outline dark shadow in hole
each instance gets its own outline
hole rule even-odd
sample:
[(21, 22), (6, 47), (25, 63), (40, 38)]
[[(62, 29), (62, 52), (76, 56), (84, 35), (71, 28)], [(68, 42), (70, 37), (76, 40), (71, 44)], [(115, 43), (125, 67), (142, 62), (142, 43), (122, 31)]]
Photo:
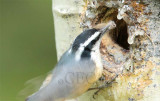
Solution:
[(116, 21), (116, 29), (115, 29), (111, 32), (113, 33), (109, 35), (112, 37), (112, 38), (118, 45), (127, 50), (129, 50), (129, 46), (131, 45), (129, 45), (127, 40), (128, 40), (127, 25), (125, 21), (123, 20), (118, 20), (116, 19), (115, 23)]

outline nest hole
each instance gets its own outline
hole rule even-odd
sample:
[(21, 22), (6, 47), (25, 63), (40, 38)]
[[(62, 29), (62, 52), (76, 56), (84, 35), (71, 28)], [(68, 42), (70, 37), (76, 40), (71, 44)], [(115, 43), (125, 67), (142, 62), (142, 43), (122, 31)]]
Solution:
[(128, 40), (127, 23), (126, 25), (126, 22), (123, 20), (118, 20), (116, 19), (115, 23), (116, 21), (116, 27), (110, 34), (111, 37), (114, 42), (123, 48), (127, 50), (129, 50), (130, 45), (129, 45), (127, 40)]
[(128, 41), (128, 35), (129, 37), (127, 30), (127, 23), (122, 19), (123, 20), (118, 20), (117, 17), (118, 13), (118, 9), (116, 8), (109, 8), (105, 6), (101, 6), (96, 10), (100, 13), (98, 15), (93, 22), (93, 25), (95, 25), (99, 23), (106, 22), (110, 21), (108, 20), (113, 20), (116, 24), (116, 28), (111, 31), (110, 34), (109, 34), (112, 40), (121, 47), (126, 50), (129, 50), (130, 44), (129, 46), (127, 39)]

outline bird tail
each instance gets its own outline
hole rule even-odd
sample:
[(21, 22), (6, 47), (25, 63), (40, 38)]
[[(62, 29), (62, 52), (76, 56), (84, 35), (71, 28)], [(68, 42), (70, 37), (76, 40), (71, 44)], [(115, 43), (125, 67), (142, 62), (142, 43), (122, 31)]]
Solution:
[[(46, 91), (44, 89), (50, 82), (52, 78), (52, 73), (51, 75), (50, 73), (44, 81), (38, 92), (35, 93), (28, 97), (27, 97), (25, 101), (44, 101), (41, 99), (45, 99), (43, 97), (44, 97), (44, 93), (42, 96), (43, 91)], [(41, 93), (41, 97), (40, 95)], [(43, 90), (42, 91), (42, 89), (43, 89)], [(45, 101), (46, 101), (47, 100), (45, 100)]]
[(27, 97), (25, 101), (42, 101), (38, 99), (41, 97), (38, 97), (36, 93), (34, 94), (30, 95), (32, 96)]
[(26, 99), (25, 101), (57, 101), (59, 100), (55, 100), (52, 94), (54, 93), (49, 93), (51, 92), (47, 90), (49, 89), (44, 88), (42, 89), (41, 89), (37, 92), (33, 94), (27, 98)]
[(38, 96), (40, 95), (36, 93), (32, 95), (25, 99), (27, 100), (24, 101), (68, 101), (64, 99), (56, 99), (48, 98), (46, 99), (41, 96)]

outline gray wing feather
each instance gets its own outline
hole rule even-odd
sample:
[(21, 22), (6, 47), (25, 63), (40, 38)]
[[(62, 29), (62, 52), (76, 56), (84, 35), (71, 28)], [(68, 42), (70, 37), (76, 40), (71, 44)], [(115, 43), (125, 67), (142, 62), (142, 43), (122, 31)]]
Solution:
[[(88, 80), (94, 76), (94, 72), (95, 66), (93, 62), (93, 61), (88, 60), (80, 61), (75, 61), (70, 55), (70, 59), (69, 60), (67, 55), (66, 53), (64, 57), (63, 55), (63, 59), (59, 61), (59, 62), (55, 68), (52, 74), (52, 80), (50, 80), (49, 84), (46, 86), (42, 88), (37, 92), (29, 97), (26, 101), (63, 101), (66, 99), (74, 97), (80, 94), (86, 90), (84, 88), (84, 91), (79, 90), (82, 89), (83, 86), (87, 86), (89, 82)], [(66, 61), (62, 60), (65, 59), (66, 59)]]

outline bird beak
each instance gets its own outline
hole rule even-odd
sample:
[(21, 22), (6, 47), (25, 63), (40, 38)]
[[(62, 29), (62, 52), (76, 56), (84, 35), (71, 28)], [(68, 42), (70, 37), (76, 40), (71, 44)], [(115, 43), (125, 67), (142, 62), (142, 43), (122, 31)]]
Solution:
[(114, 21), (110, 21), (106, 24), (108, 25), (104, 25), (106, 26), (102, 28), (98, 31), (100, 32), (102, 36), (107, 32), (116, 27), (116, 25)]

